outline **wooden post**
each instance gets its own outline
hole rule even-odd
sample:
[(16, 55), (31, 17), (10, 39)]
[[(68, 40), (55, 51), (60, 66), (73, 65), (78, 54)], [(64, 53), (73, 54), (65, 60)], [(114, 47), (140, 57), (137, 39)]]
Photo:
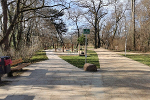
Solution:
[(1, 79), (2, 75), (0, 73), (0, 82), (1, 84)]
[(1, 69), (2, 72), (0, 74), (0, 82), (1, 84), (1, 80), (2, 74), (5, 74), (5, 70), (4, 65), (5, 67), (4, 58), (1, 58), (1, 67), (2, 71)]
[(55, 52), (57, 52), (56, 48), (56, 44), (54, 45), (55, 47)]
[(0, 84), (1, 82), (1, 74), (0, 76)]
[(58, 48), (58, 40), (57, 42), (57, 50)]
[(64, 44), (62, 47), (62, 51), (64, 52)]
[(72, 45), (72, 53), (73, 51), (73, 43)]
[(78, 53), (80, 56), (80, 44), (79, 42), (78, 49)]
[(86, 44), (84, 47), (84, 55), (86, 55)]

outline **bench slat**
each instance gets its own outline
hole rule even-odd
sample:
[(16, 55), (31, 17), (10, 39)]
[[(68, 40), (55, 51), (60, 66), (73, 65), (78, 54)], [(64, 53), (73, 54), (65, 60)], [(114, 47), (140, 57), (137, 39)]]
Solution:
[(21, 59), (13, 60), (12, 59), (12, 63), (11, 66), (16, 65), (23, 62), (24, 61), (20, 58)]
[(31, 64), (32, 63), (23, 63), (19, 65), (11, 68), (12, 71), (21, 70), (22, 68), (27, 66)]
[[(14, 60), (12, 60), (12, 62), (11, 66), (17, 65), (18, 66), (12, 67), (11, 68), (11, 72), (10, 72), (6, 75), (9, 77), (13, 76), (13, 72), (18, 71), (27, 66), (31, 64), (32, 63), (22, 63), (23, 61), (21, 57), (20, 59)], [(19, 64), (20, 65), (18, 65), (18, 64)]]

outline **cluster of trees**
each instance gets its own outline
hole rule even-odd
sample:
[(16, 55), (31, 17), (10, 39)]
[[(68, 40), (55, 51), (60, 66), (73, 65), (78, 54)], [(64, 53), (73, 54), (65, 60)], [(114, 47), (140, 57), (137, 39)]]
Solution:
[[(127, 43), (127, 49), (130, 50), (148, 51), (149, 50), (150, 40), (149, 41), (150, 33), (150, 9), (149, 7), (150, 1), (146, 0), (131, 0), (125, 1), (127, 0), (122, 1), (118, 0), (81, 0), (83, 1), (78, 0), (74, 0), (74, 5), (78, 6), (78, 9), (75, 9), (75, 11), (70, 11), (70, 16), (73, 21), (77, 27), (77, 32), (75, 33), (82, 33), (83, 26), (82, 24), (78, 24), (82, 21), (80, 20), (86, 19), (87, 22), (89, 22), (85, 24), (91, 29), (91, 33), (89, 37), (89, 42), (90, 40), (92, 44), (94, 44), (95, 49), (104, 46), (108, 46), (109, 49), (115, 49), (115, 45), (116, 47), (117, 45), (119, 50), (124, 50), (125, 48), (124, 44), (126, 39), (128, 40)], [(88, 28), (86, 27), (84, 27), (84, 28)]]
[[(101, 43), (100, 34), (101, 28), (99, 28), (103, 25), (100, 24), (107, 13), (107, 12), (104, 8), (104, 7), (109, 5), (110, 2), (108, 2), (104, 3), (103, 0), (81, 0), (83, 1), (79, 0), (76, 0), (72, 3), (78, 7), (78, 9), (74, 11), (69, 11), (70, 18), (69, 16), (69, 18), (73, 20), (73, 23), (74, 21), (77, 29), (78, 37), (80, 36), (79, 33), (82, 33), (82, 30), (79, 29), (87, 28), (87, 26), (91, 29), (93, 34), (95, 35), (89, 37), (91, 37), (91, 39), (92, 41), (94, 37), (94, 43), (93, 43), (95, 48), (99, 48), (101, 47)], [(83, 21), (87, 20), (85, 21), (89, 22), (85, 24), (87, 25), (84, 25), (84, 26), (80, 24), (82, 26), (79, 26), (79, 20), (81, 23), (81, 20)], [(82, 20), (83, 18), (86, 20)], [(71, 10), (73, 10), (72, 8)], [(73, 13), (74, 12), (76, 13)]]
[(58, 42), (62, 45), (69, 40), (63, 36), (67, 31), (66, 24), (62, 18), (65, 14), (68, 24), (70, 19), (74, 23), (70, 23), (70, 25), (74, 25), (77, 27), (72, 32), (71, 38), (71, 42), (78, 45), (77, 40), (81, 36), (83, 28), (90, 28), (91, 32), (89, 36), (88, 42), (92, 43), (96, 49), (106, 45), (110, 49), (115, 49), (115, 46), (118, 46), (118, 49), (123, 50), (125, 41), (127, 39), (127, 50), (133, 50), (148, 51), (150, 46), (150, 9), (149, 7), (150, 1), (146, 0), (137, 0), (139, 1), (133, 0), (124, 1), (116, 0), (72, 0), (74, 1), (57, 0), (1, 0), (0, 5), (2, 10), (0, 10), (0, 46), (3, 53), (12, 57), (18, 57), (28, 55), (32, 55), (35, 51), (45, 47), (53, 45)]
[[(1, 4), (2, 12), (0, 16), (0, 28), (1, 26), (0, 33), (0, 43), (1, 51), (4, 55), (8, 55), (15, 59), (16, 57), (20, 57), (20, 56), (24, 57), (32, 55), (34, 52), (46, 46), (51, 45), (58, 41), (59, 39), (63, 44), (62, 34), (64, 34), (67, 30), (65, 24), (61, 18), (64, 14), (63, 10), (68, 9), (67, 4), (64, 3), (66, 2), (55, 2), (51, 0), (52, 1), (38, 0), (1, 0), (0, 4)], [(58, 10), (55, 8), (59, 6), (60, 7)], [(49, 3), (53, 2), (51, 5)]]
[(149, 51), (149, 47), (150, 25), (150, 10), (148, 4), (150, 4), (150, 1), (144, 0), (137, 1), (135, 0), (129, 0), (131, 1), (126, 3), (128, 4), (124, 4), (120, 2), (115, 2), (115, 6), (114, 13), (111, 14), (111, 17), (105, 22), (107, 23), (104, 28), (102, 32), (102, 35), (105, 40), (107, 39), (108, 40), (110, 45), (110, 49), (114, 49), (115, 46), (117, 46), (121, 49), (119, 50), (124, 50), (124, 45), (126, 37), (127, 39), (127, 48), (128, 50), (132, 50), (145, 51), (143, 52)]

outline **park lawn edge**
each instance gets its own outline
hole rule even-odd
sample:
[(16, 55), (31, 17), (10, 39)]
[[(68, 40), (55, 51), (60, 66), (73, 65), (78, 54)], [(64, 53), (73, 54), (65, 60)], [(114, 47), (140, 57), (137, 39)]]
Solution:
[(150, 66), (150, 55), (148, 54), (127, 54), (126, 56), (122, 54), (121, 55), (123, 56), (131, 59), (135, 61), (137, 61), (143, 64)]
[(46, 51), (42, 50), (40, 50), (36, 52), (35, 53), (31, 58), (26, 60), (25, 62), (30, 63), (34, 63), (46, 60), (48, 60), (48, 58), (46, 54)]
[[(65, 56), (63, 55), (64, 56), (59, 55), (60, 58), (73, 65), (79, 68), (83, 68), (83, 67), (85, 63), (85, 56), (81, 56), (77, 55), (78, 56), (66, 55)], [(88, 57), (87, 55), (87, 63), (95, 64), (97, 67), (98, 68), (100, 68), (99, 60), (98, 56), (96, 52), (91, 50), (88, 50), (87, 53)]]

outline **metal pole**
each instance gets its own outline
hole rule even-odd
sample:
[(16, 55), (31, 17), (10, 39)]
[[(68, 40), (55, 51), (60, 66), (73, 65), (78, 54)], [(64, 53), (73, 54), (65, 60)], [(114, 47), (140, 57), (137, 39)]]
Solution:
[(86, 33), (85, 45), (85, 64), (87, 61), (86, 62), (87, 59), (87, 35)]
[(80, 42), (78, 45), (78, 53), (80, 56)]
[(126, 47), (127, 41), (127, 37), (126, 35), (125, 46), (125, 57), (126, 55)]
[(127, 35), (126, 22), (126, 16), (125, 19), (125, 37), (126, 35), (125, 44), (125, 57), (126, 55), (126, 51), (127, 39)]

